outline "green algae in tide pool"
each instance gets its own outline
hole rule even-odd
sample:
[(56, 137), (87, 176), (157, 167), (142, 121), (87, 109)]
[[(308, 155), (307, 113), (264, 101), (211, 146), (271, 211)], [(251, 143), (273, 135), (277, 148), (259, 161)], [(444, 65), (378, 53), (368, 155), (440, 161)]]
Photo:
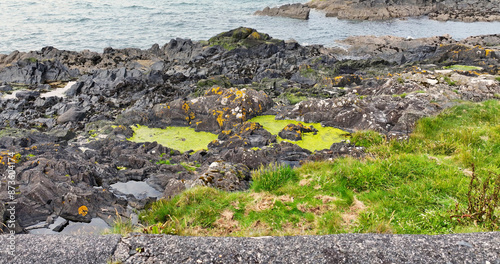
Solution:
[(149, 128), (146, 126), (138, 126), (131, 126), (134, 131), (134, 135), (127, 140), (140, 143), (145, 142), (153, 142), (155, 141), (164, 146), (183, 152), (190, 150), (198, 151), (196, 150), (206, 149), (208, 144), (212, 141), (217, 139), (218, 135), (206, 132), (196, 132), (195, 129), (188, 127), (168, 127), (164, 129), (156, 128)]
[(305, 149), (312, 151), (327, 149), (334, 143), (337, 143), (346, 139), (346, 135), (349, 133), (339, 129), (331, 127), (322, 127), (320, 123), (309, 123), (292, 120), (275, 120), (275, 115), (266, 115), (253, 118), (248, 121), (259, 123), (268, 131), (273, 135), (277, 135), (283, 128), (289, 124), (298, 124), (300, 123), (306, 126), (314, 126), (318, 131), (316, 135), (313, 133), (304, 133), (302, 136), (302, 140), (298, 141), (292, 141), (277, 136), (278, 142), (285, 141), (295, 144)]

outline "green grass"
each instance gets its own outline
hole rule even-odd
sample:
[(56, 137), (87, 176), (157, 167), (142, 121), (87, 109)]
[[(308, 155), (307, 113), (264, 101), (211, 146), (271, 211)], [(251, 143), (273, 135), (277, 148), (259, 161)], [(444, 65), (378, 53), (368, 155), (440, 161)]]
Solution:
[(397, 95), (399, 94), (393, 94), (392, 97), (396, 97), (405, 98), (407, 95), (407, 93), (405, 93), (401, 94)]
[(285, 185), (288, 181), (297, 180), (298, 176), (296, 172), (289, 166), (286, 166), (273, 164), (273, 165), (266, 167), (262, 167), (258, 170), (254, 172), (253, 176), (252, 189), (257, 192), (262, 191), (272, 191), (277, 189)]
[(450, 86), (455, 86), (456, 84), (456, 82), (451, 80), (448, 76), (444, 76), (443, 78), (446, 83)]
[(187, 171), (195, 171), (197, 167), (197, 166), (194, 165), (190, 163), (182, 162), (179, 164), (184, 167)]
[(255, 122), (261, 124), (263, 128), (270, 132), (271, 134), (276, 135), (285, 127), (289, 124), (298, 124), (300, 123), (306, 126), (314, 126), (318, 131), (316, 135), (312, 133), (304, 133), (302, 136), (302, 140), (296, 141), (291, 141), (278, 136), (277, 138), (278, 142), (285, 141), (295, 144), (303, 148), (313, 151), (327, 149), (329, 149), (332, 144), (345, 140), (348, 133), (339, 129), (331, 127), (322, 127), (320, 123), (308, 123), (291, 120), (275, 120), (275, 116), (271, 115), (263, 115), (265, 116), (260, 116), (250, 119), (249, 122)]
[(288, 100), (291, 105), (294, 105), (302, 101), (307, 100), (307, 97), (305, 96), (297, 96), (296, 94), (288, 93), (285, 95), (287, 100)]
[(169, 159), (167, 160), (160, 160), (155, 163), (157, 164), (161, 164), (172, 165), (171, 161)]
[(119, 234), (123, 236), (125, 236), (131, 233), (132, 232), (137, 231), (138, 228), (131, 223), (130, 220), (124, 220), (117, 212), (116, 215), (117, 216), (111, 229), (104, 232), (104, 234)]
[[(480, 103), (465, 103), (446, 110), (437, 116), (421, 119), (407, 141), (387, 140), (385, 136), (372, 131), (363, 131), (354, 133), (351, 140), (357, 145), (366, 147), (367, 156), (363, 159), (343, 158), (330, 161), (304, 163), (300, 168), (277, 166), (266, 167), (254, 172), (252, 185), (249, 191), (229, 193), (206, 187), (199, 187), (188, 190), (168, 201), (162, 200), (155, 203), (149, 209), (142, 212), (140, 218), (147, 227), (144, 232), (186, 235), (219, 236), (316, 235), (353, 232), (412, 234), (442, 234), (499, 230), (500, 218), (498, 195), (500, 186), (500, 103), (493, 100)], [(471, 201), (485, 201), (484, 196), (488, 196), (489, 205), (497, 203), (489, 220), (483, 217), (475, 218), (466, 216), (475, 213), (469, 211)], [(478, 181), (471, 184), (471, 174)]]
[(195, 151), (207, 148), (208, 143), (217, 139), (217, 135), (206, 132), (196, 132), (193, 128), (187, 127), (168, 127), (164, 129), (156, 128), (149, 128), (146, 126), (141, 126), (133, 126), (134, 133), (133, 137), (129, 138), (128, 140), (141, 143), (146, 142), (153, 142), (155, 141), (164, 146), (184, 152), (189, 150), (193, 150)]

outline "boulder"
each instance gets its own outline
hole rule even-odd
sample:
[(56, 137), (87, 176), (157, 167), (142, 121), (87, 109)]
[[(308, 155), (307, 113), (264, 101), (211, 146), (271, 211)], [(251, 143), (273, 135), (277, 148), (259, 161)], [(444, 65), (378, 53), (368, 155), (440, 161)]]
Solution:
[(302, 140), (302, 134), (305, 133), (309, 133), (313, 132), (315, 133), (319, 131), (312, 126), (304, 126), (304, 125), (300, 123), (298, 124), (289, 124), (285, 127), (279, 132), (279, 136), (284, 139), (288, 139), (294, 141)]
[(267, 7), (265, 8), (261, 11), (257, 11), (253, 14), (255, 15), (270, 16), (279, 16), (293, 18), (297, 19), (308, 20), (309, 18), (310, 9), (307, 5), (299, 4), (301, 3), (298, 3), (294, 4), (288, 4), (277, 7), (272, 7), (274, 8)]
[(195, 181), (195, 185), (211, 186), (221, 190), (228, 191), (241, 191), (245, 190), (249, 188), (250, 172), (249, 168), (247, 166), (240, 164), (234, 164), (227, 162), (213, 162), (203, 174)]
[(86, 116), (86, 112), (77, 107), (72, 107), (67, 111), (57, 118), (57, 123), (59, 124), (63, 124), (69, 122), (75, 122), (82, 121)]
[(238, 125), (231, 130), (223, 131), (219, 134), (217, 141), (212, 142), (208, 145), (209, 149), (218, 149), (219, 151), (223, 149), (230, 149), (239, 147), (248, 148), (259, 148), (270, 144), (276, 142), (276, 137), (262, 127), (260, 124), (251, 122), (247, 122)]
[(240, 47), (249, 48), (265, 44), (278, 43), (283, 41), (271, 38), (268, 34), (260, 33), (251, 28), (241, 27), (225, 32), (223, 32), (209, 39), (208, 42), (211, 45), (217, 45), (222, 47), (227, 50), (231, 50)]
[(15, 95), (17, 99), (33, 100), (37, 99), (40, 95), (40, 92), (36, 91), (18, 91)]
[(194, 128), (198, 131), (205, 131), (215, 133), (219, 133), (224, 130), (231, 130), (235, 126), (244, 122), (266, 111), (272, 107), (273, 102), (269, 96), (263, 92), (259, 92), (252, 89), (239, 89), (233, 88), (225, 89), (218, 87), (214, 87), (206, 92), (205, 96), (189, 100), (179, 99), (169, 103), (156, 105), (153, 108), (153, 113), (155, 118), (160, 120), (167, 125), (190, 126)]
[(76, 77), (78, 73), (77, 71), (70, 70), (67, 66), (58, 61), (51, 61), (39, 62), (37, 59), (29, 58), (24, 60), (20, 60), (15, 63), (0, 70), (0, 80), (9, 83), (18, 83), (30, 85), (35, 84), (42, 84), (49, 81), (69, 81), (72, 77)]

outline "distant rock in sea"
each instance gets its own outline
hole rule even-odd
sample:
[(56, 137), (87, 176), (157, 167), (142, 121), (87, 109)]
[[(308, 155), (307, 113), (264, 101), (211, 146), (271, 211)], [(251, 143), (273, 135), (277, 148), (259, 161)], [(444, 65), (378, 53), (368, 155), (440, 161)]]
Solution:
[(310, 9), (308, 6), (301, 4), (296, 3), (298, 4), (289, 4), (271, 8), (269, 7), (264, 8), (262, 11), (257, 11), (253, 14), (255, 15), (270, 16), (279, 16), (292, 18), (299, 19), (308, 20), (309, 18)]

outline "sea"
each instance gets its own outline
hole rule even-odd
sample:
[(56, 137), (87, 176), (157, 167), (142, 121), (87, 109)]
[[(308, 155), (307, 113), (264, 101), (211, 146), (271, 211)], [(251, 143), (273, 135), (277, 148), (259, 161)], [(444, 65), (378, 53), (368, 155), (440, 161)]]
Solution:
[(320, 11), (312, 11), (309, 20), (304, 21), (290, 18), (254, 16), (253, 13), (268, 6), (272, 7), (297, 2), (292, 0), (0, 0), (0, 54), (8, 54), (16, 50), (23, 51), (39, 50), (47, 45), (62, 49), (79, 51), (83, 50), (102, 51), (105, 47), (122, 48), (130, 47), (145, 49), (156, 43), (162, 45), (175, 38), (188, 38), (194, 40), (206, 40), (219, 33), (242, 26), (254, 28), (261, 32), (267, 33), (273, 37), (285, 40), (293, 39), (302, 44), (321, 44), (327, 46), (337, 46), (337, 40), (356, 35), (391, 35), (410, 38), (417, 38), (448, 34), (458, 40), (473, 35), (500, 33), (500, 22), (442, 22), (430, 20), (426, 17), (403, 19), (395, 19), (387, 21), (353, 21), (327, 17)]

